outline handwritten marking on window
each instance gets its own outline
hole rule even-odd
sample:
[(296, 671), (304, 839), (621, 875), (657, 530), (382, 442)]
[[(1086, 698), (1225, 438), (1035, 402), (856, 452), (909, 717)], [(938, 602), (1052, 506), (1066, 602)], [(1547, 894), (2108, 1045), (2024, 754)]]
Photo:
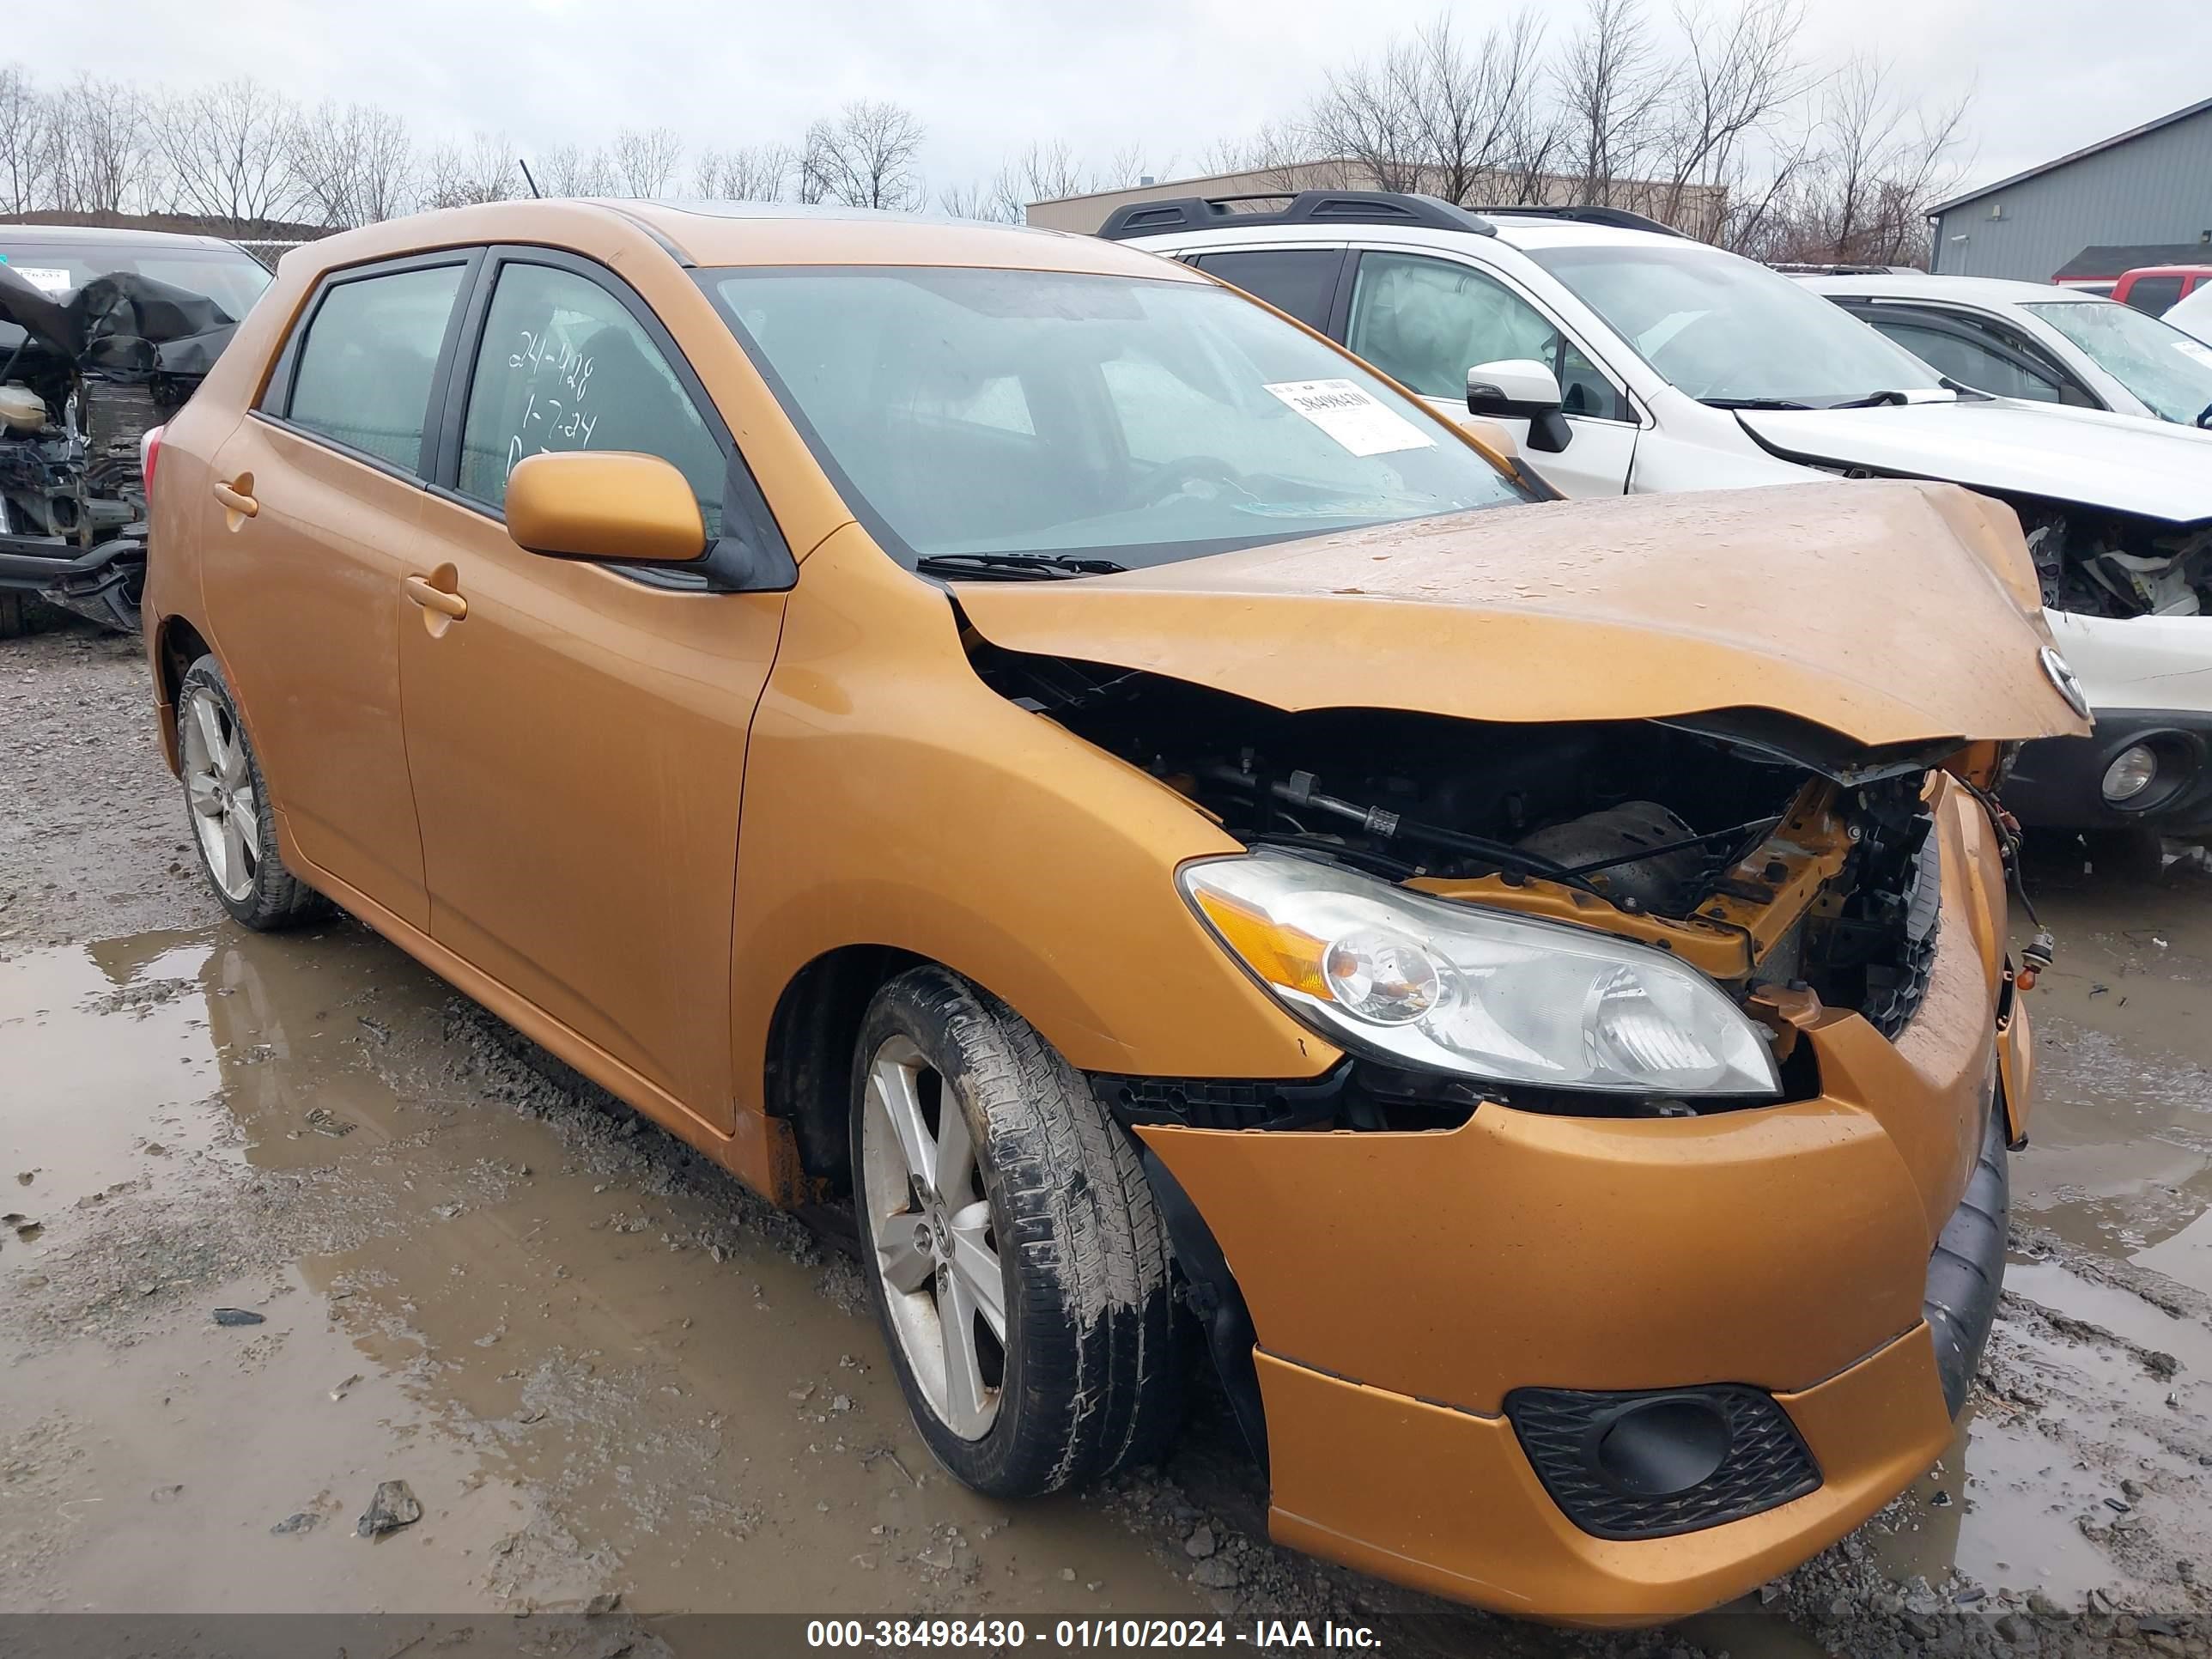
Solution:
[(508, 474), (526, 454), (588, 448), (598, 416), (583, 409), (594, 369), (594, 359), (550, 334), (526, 329), (519, 331), (522, 346), (507, 358), (507, 368), (526, 376), (527, 389), (525, 407), (507, 446), (507, 471)]

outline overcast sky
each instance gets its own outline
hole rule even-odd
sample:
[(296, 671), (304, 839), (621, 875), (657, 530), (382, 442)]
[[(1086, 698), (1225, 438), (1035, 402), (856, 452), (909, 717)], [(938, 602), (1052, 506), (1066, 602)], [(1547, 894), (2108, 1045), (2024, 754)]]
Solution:
[[(895, 100), (916, 111), (929, 132), (922, 161), (933, 191), (984, 176), (1032, 139), (1060, 140), (1099, 161), (1127, 143), (1185, 174), (1210, 143), (1294, 112), (1328, 67), (1437, 15), (1434, 0), (1121, 0), (1086, 6), (981, 0), (373, 0), (339, 5), (295, 0), (18, 0), (38, 28), (10, 31), (0, 53), (51, 79), (91, 72), (180, 86), (249, 70), (303, 98), (372, 100), (404, 113), (421, 143), (501, 131), (532, 155), (564, 143), (603, 143), (623, 125), (675, 126), (691, 147), (795, 140), (809, 119), (857, 96)], [(1901, 82), (1936, 102), (1973, 87), (1968, 182), (1992, 180), (2212, 94), (2212, 3), (2205, 0), (1808, 0), (1804, 45), (1822, 63), (1870, 49), (1895, 61)], [(1512, 9), (1506, 0), (1462, 0), (1450, 15), (1472, 35)], [(1556, 34), (1571, 30), (1578, 5), (1545, 6)]]

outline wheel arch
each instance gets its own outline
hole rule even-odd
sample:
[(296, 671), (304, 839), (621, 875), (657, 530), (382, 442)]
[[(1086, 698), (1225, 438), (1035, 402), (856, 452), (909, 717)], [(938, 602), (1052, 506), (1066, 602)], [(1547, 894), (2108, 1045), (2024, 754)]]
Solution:
[(882, 987), (902, 972), (933, 960), (913, 951), (881, 944), (851, 944), (827, 950), (804, 964), (785, 984), (770, 1018), (763, 1073), (763, 1103), (766, 1116), (786, 1125), (793, 1135), (805, 1184), (822, 1197), (840, 1198), (850, 1190), (851, 1168), (848, 1122), (854, 1052), (867, 1009)]
[(177, 707), (183, 676), (201, 656), (215, 654), (203, 631), (181, 614), (165, 617), (151, 632), (150, 658), (157, 687), (159, 736), (166, 763), (173, 775), (179, 773), (181, 763), (177, 749), (176, 727)]

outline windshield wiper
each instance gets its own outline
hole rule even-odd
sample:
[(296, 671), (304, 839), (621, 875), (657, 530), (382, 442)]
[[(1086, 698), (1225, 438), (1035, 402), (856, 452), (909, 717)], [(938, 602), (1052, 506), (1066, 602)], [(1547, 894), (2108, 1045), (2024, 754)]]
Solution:
[(1918, 402), (1939, 402), (1947, 400), (1940, 396), (1925, 398), (1916, 398), (1915, 392), (1929, 391), (1951, 393), (1950, 401), (1954, 401), (1963, 395), (1987, 396), (1944, 377), (1938, 388), (1917, 388), (1912, 391), (1885, 389), (1828, 405), (1834, 410), (1881, 406), (1905, 406)]
[(970, 553), (927, 555), (918, 559), (915, 569), (924, 574), (1008, 580), (1050, 580), (1084, 575), (1121, 574), (1127, 567), (1108, 560), (1059, 555), (1015, 553)]
[(1705, 406), (1726, 410), (1800, 410), (1811, 409), (1814, 406), (1801, 401), (1778, 398), (1705, 398), (1698, 400)]

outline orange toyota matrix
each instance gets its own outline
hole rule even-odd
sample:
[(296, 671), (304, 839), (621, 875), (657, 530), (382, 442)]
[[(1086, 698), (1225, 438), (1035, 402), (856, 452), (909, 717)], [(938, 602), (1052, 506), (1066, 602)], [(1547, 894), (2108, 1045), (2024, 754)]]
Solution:
[(344, 234), (298, 250), (155, 451), (146, 617), (164, 734), (211, 887), (242, 925), (273, 928), (333, 902), (780, 1205), (848, 1206), (878, 1315), (920, 1432), (955, 1476), (988, 1493), (1041, 1493), (1155, 1455), (1176, 1425), (1183, 1332), (1200, 1332), (1269, 1480), (1277, 1540), (1444, 1595), (1544, 1618), (1656, 1620), (1731, 1597), (1844, 1534), (1941, 1452), (1971, 1382), (2002, 1275), (2006, 1146), (2022, 1136), (2029, 1047), (2006, 955), (2004, 841), (1985, 804), (2014, 741), (2083, 731), (2013, 515), (1949, 486), (1872, 482), (1568, 504), (1327, 341), (1194, 270), (1088, 238), (864, 216), (545, 202), (465, 208)]

